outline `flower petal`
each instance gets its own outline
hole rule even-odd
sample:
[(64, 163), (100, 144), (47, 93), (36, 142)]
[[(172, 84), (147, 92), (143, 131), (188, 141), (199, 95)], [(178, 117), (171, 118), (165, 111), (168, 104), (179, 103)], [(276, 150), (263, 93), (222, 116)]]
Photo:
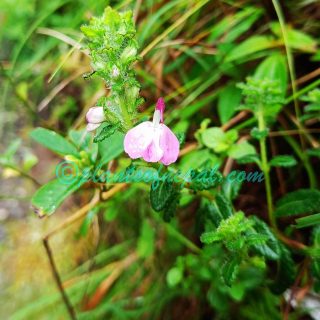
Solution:
[(90, 108), (86, 115), (86, 118), (88, 123), (93, 123), (97, 124), (103, 122), (105, 119), (104, 110), (103, 112), (103, 107), (94, 107)]
[(96, 124), (94, 123), (88, 123), (86, 129), (88, 131), (92, 131), (98, 128), (101, 124), (101, 123)]
[(157, 162), (162, 158), (164, 153), (162, 149), (160, 147), (160, 139), (162, 132), (162, 131), (161, 127), (153, 127), (153, 138), (151, 143), (148, 147), (143, 153), (142, 156), (145, 161), (150, 162)]
[(129, 130), (126, 135), (124, 139), (124, 149), (126, 153), (131, 157), (129, 158), (135, 159), (141, 157), (145, 151), (152, 142), (154, 132), (152, 124), (150, 121), (146, 121)]
[(161, 159), (160, 160), (164, 165), (168, 165), (175, 162), (177, 160), (179, 153), (179, 149), (180, 145), (178, 140), (174, 133), (165, 125), (161, 123), (160, 127), (162, 128), (162, 133), (160, 137), (160, 147), (163, 151), (164, 153)]

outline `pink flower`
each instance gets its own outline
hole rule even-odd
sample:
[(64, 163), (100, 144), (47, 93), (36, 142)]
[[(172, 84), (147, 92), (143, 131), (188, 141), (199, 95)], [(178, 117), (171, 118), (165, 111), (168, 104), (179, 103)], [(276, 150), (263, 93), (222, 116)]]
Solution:
[(157, 162), (159, 161), (165, 165), (173, 163), (177, 160), (179, 153), (179, 141), (171, 130), (167, 126), (163, 124), (163, 114), (165, 107), (164, 100), (160, 98), (157, 103), (153, 118), (153, 122), (149, 121), (146, 121), (129, 130), (126, 135), (124, 141), (124, 150), (133, 160), (141, 157), (148, 162)]
[(88, 123), (87, 126), (87, 131), (92, 131), (98, 128), (105, 119), (103, 108), (104, 107), (94, 107), (90, 108), (86, 115), (86, 119)]

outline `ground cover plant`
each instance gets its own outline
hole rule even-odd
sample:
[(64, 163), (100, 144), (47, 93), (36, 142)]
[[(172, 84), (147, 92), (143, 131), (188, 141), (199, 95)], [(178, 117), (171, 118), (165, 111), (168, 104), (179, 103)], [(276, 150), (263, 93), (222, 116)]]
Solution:
[(320, 319), (320, 199), (319, 180), (320, 134), (319, 25), (320, 5), (315, 1), (208, 1), (50, 1), (4, 1), (0, 2), (2, 25), (1, 32), (1, 140), (0, 275), (1, 319), (243, 319)]

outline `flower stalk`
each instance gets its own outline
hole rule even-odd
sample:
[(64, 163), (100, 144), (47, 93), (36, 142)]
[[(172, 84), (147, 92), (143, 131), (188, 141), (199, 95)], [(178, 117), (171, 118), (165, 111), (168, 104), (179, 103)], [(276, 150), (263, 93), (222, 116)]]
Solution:
[(133, 121), (136, 117), (136, 112), (137, 108), (144, 100), (139, 97), (140, 85), (136, 79), (133, 65), (139, 58), (138, 53), (138, 44), (135, 38), (136, 31), (131, 11), (120, 13), (107, 6), (102, 17), (94, 17), (90, 20), (90, 24), (82, 26), (81, 29), (86, 38), (87, 46), (90, 52), (92, 67), (94, 71), (91, 76), (100, 76), (104, 81), (107, 88), (111, 91), (109, 95), (100, 99), (96, 104), (103, 107), (105, 118), (109, 125), (113, 125), (118, 127), (120, 131), (127, 132), (133, 125)]

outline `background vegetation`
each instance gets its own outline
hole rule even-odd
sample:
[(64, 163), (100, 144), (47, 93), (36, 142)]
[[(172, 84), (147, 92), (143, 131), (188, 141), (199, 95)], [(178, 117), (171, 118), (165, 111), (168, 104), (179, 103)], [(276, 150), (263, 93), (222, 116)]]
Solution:
[[(288, 1), (210, 0), (139, 1), (55, 0), (50, 1), (20, 0), (0, 0), (1, 69), (0, 74), (1, 91), (0, 128), (1, 142), (0, 231), (0, 319), (11, 319), (186, 319), (320, 319), (320, 314), (320, 240), (319, 141), (320, 99), (319, 2), (314, 0)], [(100, 17), (108, 5), (120, 11), (132, 10), (137, 30), (138, 62), (126, 61), (135, 71), (137, 82), (130, 83), (141, 87), (140, 96), (144, 99), (135, 101), (136, 112), (130, 121), (135, 122), (151, 118), (157, 98), (163, 96), (166, 102), (165, 122), (179, 137), (181, 151), (178, 162), (168, 168), (168, 172), (186, 171), (191, 168), (203, 172), (219, 164), (221, 174), (226, 175), (233, 170), (262, 171), (266, 177), (262, 183), (241, 182), (216, 184), (203, 181), (190, 183), (179, 192), (177, 185), (164, 183), (154, 192), (148, 183), (80, 183), (61, 185), (55, 178), (56, 165), (65, 159), (78, 161), (80, 168), (94, 170), (99, 163), (113, 172), (135, 166), (141, 169), (158, 169), (141, 160), (132, 162), (123, 151), (123, 127), (111, 135), (100, 136), (105, 127), (99, 129), (95, 143), (91, 134), (85, 135), (85, 113), (100, 99), (111, 94), (105, 77), (92, 62), (94, 46), (88, 46), (89, 30), (79, 29), (94, 16)]]

